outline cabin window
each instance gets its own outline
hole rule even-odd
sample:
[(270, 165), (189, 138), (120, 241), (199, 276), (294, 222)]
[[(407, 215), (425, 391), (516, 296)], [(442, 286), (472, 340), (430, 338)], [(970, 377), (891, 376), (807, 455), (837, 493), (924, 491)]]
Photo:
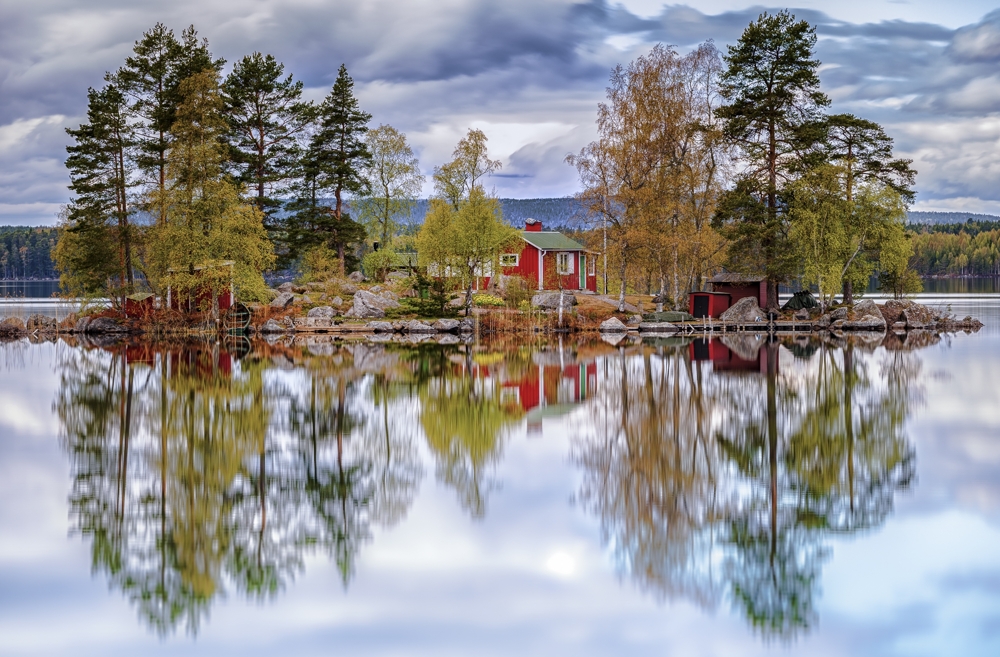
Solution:
[(573, 258), (575, 254), (566, 252), (561, 252), (557, 254), (557, 270), (560, 275), (565, 275), (574, 273)]
[(596, 257), (592, 256), (588, 259), (587, 265), (588, 271), (588, 276), (596, 276)]
[(501, 254), (500, 259), (500, 265), (503, 267), (515, 267), (519, 265), (519, 254), (515, 253), (510, 253), (508, 254)]

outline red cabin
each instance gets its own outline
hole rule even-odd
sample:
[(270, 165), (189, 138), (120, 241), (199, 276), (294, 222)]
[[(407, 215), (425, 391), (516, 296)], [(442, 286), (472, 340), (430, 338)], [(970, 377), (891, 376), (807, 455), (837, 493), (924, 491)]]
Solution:
[(586, 290), (597, 292), (596, 253), (588, 252), (584, 246), (556, 231), (542, 231), (542, 221), (528, 218), (525, 223), (525, 228), (520, 234), (524, 243), (519, 253), (507, 253), (500, 256), (500, 264), (503, 274), (507, 276), (518, 275), (525, 279), (531, 287), (541, 290)]
[[(184, 312), (195, 312), (212, 306), (212, 290), (206, 285), (185, 293), (174, 291), (169, 285), (167, 289), (166, 307)], [(218, 292), (217, 300), (219, 311), (225, 311), (232, 307), (235, 301), (234, 286), (232, 280), (232, 261), (225, 261), (215, 264), (194, 266), (194, 271), (196, 275), (207, 269), (224, 268), (229, 268), (230, 282), (229, 287)]]
[(730, 301), (731, 297), (729, 293), (717, 292), (694, 292), (689, 295), (689, 313), (696, 318), (719, 318), (731, 305)]

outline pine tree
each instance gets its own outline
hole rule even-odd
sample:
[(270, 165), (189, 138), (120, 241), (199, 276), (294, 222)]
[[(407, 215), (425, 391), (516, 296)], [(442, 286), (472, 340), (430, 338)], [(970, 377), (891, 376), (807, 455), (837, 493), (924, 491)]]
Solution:
[[(177, 40), (173, 31), (158, 23), (135, 43), (132, 56), (127, 58), (125, 65), (113, 74), (107, 74), (107, 79), (118, 87), (130, 99), (130, 108), (137, 131), (135, 165), (146, 178), (145, 184), (161, 193), (165, 192), (167, 176), (167, 152), (170, 147), (172, 127), (176, 118), (177, 107), (181, 99), (180, 84), (192, 74), (208, 69), (219, 71), (226, 61), (213, 59), (206, 40), (199, 40), (193, 25), (183, 31), (181, 41)], [(158, 219), (162, 221), (166, 218), (161, 214)]]
[(118, 276), (122, 290), (132, 287), (133, 281), (131, 207), (129, 200), (132, 162), (129, 155), (136, 139), (129, 121), (126, 98), (115, 85), (110, 84), (99, 90), (88, 89), (88, 122), (75, 129), (66, 129), (75, 143), (67, 148), (69, 155), (66, 162), (71, 178), (70, 189), (75, 193), (60, 230), (60, 243), (56, 255), (65, 288), (77, 294), (90, 294), (105, 291), (109, 279)]
[[(735, 46), (729, 46), (724, 58), (727, 68), (720, 77), (720, 93), (727, 102), (715, 112), (724, 122), (724, 135), (741, 150), (745, 164), (744, 181), (733, 196), (721, 202), (729, 212), (718, 215), (737, 251), (744, 255), (756, 253), (756, 259), (737, 263), (745, 268), (752, 267), (762, 270), (768, 277), (768, 305), (777, 308), (777, 284), (791, 274), (788, 258), (782, 257), (787, 250), (787, 221), (781, 196), (784, 186), (799, 173), (823, 158), (816, 148), (823, 136), (821, 108), (829, 105), (829, 99), (819, 90), (818, 61), (812, 57), (816, 41), (815, 29), (805, 21), (798, 21), (785, 10), (773, 15), (761, 14), (757, 21), (748, 26)], [(737, 202), (740, 198), (764, 207), (763, 217), (749, 206), (741, 210)], [(748, 223), (748, 214), (756, 217), (755, 223)]]
[(314, 106), (301, 101), (303, 82), (294, 80), (291, 74), (283, 78), (284, 66), (272, 56), (256, 52), (238, 61), (224, 83), (225, 110), (229, 123), (229, 140), (232, 158), (239, 173), (238, 178), (255, 192), (255, 204), (266, 217), (266, 222), (270, 228), (274, 227), (276, 210), (281, 206), (280, 198), (294, 172), (295, 159), (299, 156), (297, 140), (314, 118)]
[[(371, 115), (362, 111), (353, 93), (354, 84), (347, 72), (346, 66), (341, 65), (335, 83), (319, 109), (320, 128), (312, 140), (309, 148), (317, 170), (317, 181), (320, 188), (332, 191), (335, 199), (333, 217), (337, 223), (352, 221), (343, 211), (344, 194), (359, 193), (364, 187), (365, 182), (362, 174), (362, 168), (370, 162), (371, 156), (365, 143), (364, 138)], [(354, 227), (335, 228), (327, 223), (323, 227), (330, 231), (326, 241), (336, 248), (342, 276), (345, 272), (345, 248), (358, 233)]]

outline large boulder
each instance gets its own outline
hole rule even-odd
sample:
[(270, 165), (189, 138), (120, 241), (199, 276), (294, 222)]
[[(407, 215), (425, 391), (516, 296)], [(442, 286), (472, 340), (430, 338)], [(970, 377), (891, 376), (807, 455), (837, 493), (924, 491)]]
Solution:
[(342, 282), (339, 286), (341, 293), (348, 295), (353, 295), (358, 291), (358, 287), (355, 284), (346, 282)]
[(436, 333), (437, 329), (419, 320), (411, 320), (404, 325), (404, 332), (412, 334), (425, 333), (423, 334)]
[(343, 300), (340, 296), (335, 296), (330, 302), (331, 306), (337, 307), (338, 308), (343, 305), (344, 301)]
[(392, 323), (383, 321), (372, 321), (367, 324), (367, 327), (376, 333), (394, 333), (394, 327)]
[(565, 291), (557, 292), (541, 292), (534, 295), (531, 302), (534, 307), (544, 310), (558, 310), (561, 304), (564, 309), (577, 305), (577, 299), (573, 293)]
[(836, 308), (829, 313), (829, 316), (832, 322), (835, 322), (839, 320), (844, 320), (848, 319), (849, 311), (845, 305), (840, 307)]
[(349, 274), (348, 277), (349, 280), (354, 283), (360, 283), (365, 281), (366, 279), (364, 275), (361, 271), (354, 271)]
[(122, 325), (116, 320), (110, 317), (98, 317), (91, 320), (86, 327), (86, 333), (93, 333), (97, 334), (106, 333), (123, 333), (128, 331), (128, 328)]
[(85, 333), (88, 325), (91, 321), (91, 317), (87, 316), (82, 317), (78, 318), (73, 328), (73, 333)]
[(294, 302), (295, 298), (291, 291), (281, 291), (275, 299), (271, 301), (270, 306), (276, 308), (286, 308)]
[(628, 331), (628, 327), (619, 319), (615, 317), (611, 317), (601, 322), (599, 329), (600, 333), (622, 333)]
[(23, 331), (27, 329), (23, 321), (17, 317), (10, 317), (0, 321), (0, 326), (4, 327), (8, 330), (19, 331)]
[(306, 316), (309, 318), (331, 318), (335, 316), (335, 310), (330, 306), (319, 306), (308, 311)]
[(363, 319), (380, 319), (385, 317), (385, 310), (400, 307), (397, 302), (363, 290), (359, 290), (353, 297), (353, 307), (344, 316)]
[(290, 293), (294, 292), (295, 288), (294, 283), (290, 282), (285, 282), (280, 285), (276, 288), (279, 293)]
[(885, 302), (880, 311), (887, 324), (893, 324), (902, 320), (902, 312), (914, 303), (910, 300), (906, 299), (893, 299)]
[(457, 331), (461, 323), (457, 320), (448, 318), (442, 318), (433, 323), (432, 326), (436, 331), (449, 333)]
[(727, 322), (745, 323), (766, 321), (766, 317), (763, 311), (761, 310), (755, 297), (745, 297), (736, 302), (736, 303), (720, 315), (720, 319)]
[(33, 314), (28, 319), (25, 326), (27, 331), (32, 332), (56, 332), (59, 324), (55, 318), (39, 314)]
[(908, 329), (918, 329), (927, 327), (935, 324), (939, 316), (934, 311), (927, 307), (920, 304), (913, 303), (902, 311), (902, 318), (905, 322)]
[(853, 310), (856, 318), (869, 317), (867, 316), (878, 317), (884, 320), (881, 311), (875, 302), (869, 299), (866, 299), (854, 305)]

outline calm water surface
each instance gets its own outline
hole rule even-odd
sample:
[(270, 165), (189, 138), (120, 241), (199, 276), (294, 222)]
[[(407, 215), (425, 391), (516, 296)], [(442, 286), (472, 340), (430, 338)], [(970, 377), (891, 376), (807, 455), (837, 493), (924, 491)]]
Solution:
[(987, 323), (983, 332), (944, 339), (828, 346), (803, 341), (766, 344), (754, 338), (720, 341), (481, 343), (474, 345), (337, 344), (328, 342), (78, 346), (21, 342), (0, 346), (0, 655), (268, 654), (463, 655), (996, 655), (1000, 645), (1000, 299), (979, 295), (935, 299)]

